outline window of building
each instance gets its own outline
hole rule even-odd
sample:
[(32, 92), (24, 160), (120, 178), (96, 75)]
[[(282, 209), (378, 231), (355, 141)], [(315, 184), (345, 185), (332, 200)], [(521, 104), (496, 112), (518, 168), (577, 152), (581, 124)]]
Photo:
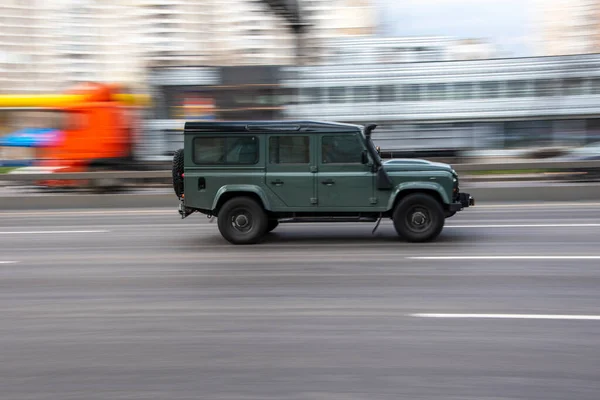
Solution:
[(556, 86), (554, 80), (545, 79), (543, 80), (536, 80), (534, 83), (535, 97), (550, 97), (556, 94), (555, 87)]
[(302, 88), (300, 94), (301, 92), (302, 103), (307, 104), (313, 104), (320, 103), (321, 101), (321, 88), (315, 87), (311, 88)]
[(509, 121), (504, 123), (504, 148), (523, 148), (545, 146), (553, 145), (552, 121), (541, 120), (539, 121)]
[(327, 164), (338, 163), (361, 163), (362, 159), (361, 153), (364, 148), (358, 136), (356, 135), (333, 135), (329, 136), (323, 136), (322, 141), (322, 150), (321, 152), (322, 162)]
[(485, 98), (495, 98), (499, 97), (500, 87), (500, 83), (498, 82), (482, 82), (481, 85), (480, 97)]
[(329, 89), (329, 94), (331, 104), (332, 103), (341, 103), (345, 102), (345, 87), (333, 87)]
[(403, 92), (402, 99), (405, 101), (419, 101), (420, 97), (420, 85), (416, 84), (412, 84), (408, 85), (404, 85), (402, 92)]
[(307, 136), (289, 136), (273, 136), (269, 138), (269, 164), (308, 164), (310, 161), (310, 138)]
[(446, 84), (442, 83), (433, 83), (428, 85), (427, 92), (428, 90), (427, 96), (429, 100), (437, 101), (440, 100), (445, 100), (446, 98)]
[(354, 102), (367, 102), (371, 101), (371, 98), (370, 87), (366, 86), (359, 86), (354, 88)]
[(508, 81), (507, 84), (506, 93), (506, 97), (514, 98), (515, 97), (521, 97), (525, 96), (526, 86), (527, 83), (524, 81)]
[(591, 89), (591, 93), (596, 95), (600, 94), (600, 78), (593, 78), (590, 83)]
[(395, 86), (393, 85), (380, 85), (382, 86), (378, 86), (377, 90), (378, 96), (378, 101), (381, 102), (390, 102), (395, 101)]
[(465, 99), (469, 99), (473, 97), (473, 87), (472, 83), (468, 82), (461, 82), (459, 83), (455, 83), (454, 86), (455, 94), (455, 98), (461, 100)]
[(258, 138), (254, 136), (222, 136), (220, 137), (199, 137), (194, 139), (193, 152), (193, 158), (195, 163), (201, 165), (249, 165), (256, 164), (259, 159), (259, 155)]
[(583, 94), (583, 80), (580, 78), (571, 78), (563, 80), (563, 91), (564, 95), (568, 96), (581, 95)]

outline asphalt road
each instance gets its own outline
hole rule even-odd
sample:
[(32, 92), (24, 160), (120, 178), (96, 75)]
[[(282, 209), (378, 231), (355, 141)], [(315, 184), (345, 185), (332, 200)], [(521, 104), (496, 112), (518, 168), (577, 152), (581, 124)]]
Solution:
[(452, 218), (436, 243), (418, 245), (401, 242), (388, 222), (371, 236), (372, 224), (281, 225), (262, 245), (234, 247), (222, 241), (215, 224), (198, 215), (182, 221), (174, 209), (19, 212), (0, 213), (0, 399), (21, 400), (114, 399), (301, 400), (458, 399), (465, 400), (536, 399), (550, 400), (599, 399), (600, 383), (600, 204), (544, 205), (477, 206)]

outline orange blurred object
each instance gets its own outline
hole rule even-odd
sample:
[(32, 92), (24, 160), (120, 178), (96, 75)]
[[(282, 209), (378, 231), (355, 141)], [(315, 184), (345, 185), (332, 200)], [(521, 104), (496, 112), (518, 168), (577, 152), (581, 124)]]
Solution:
[[(46, 167), (49, 171), (72, 172), (81, 172), (99, 170), (118, 170), (124, 168), (126, 164), (133, 161), (133, 151), (135, 139), (133, 133), (138, 122), (136, 114), (137, 103), (141, 103), (134, 95), (122, 94), (124, 88), (113, 84), (87, 83), (75, 87), (62, 96), (53, 96), (19, 97), (19, 106), (23, 107), (59, 110), (63, 115), (62, 138), (53, 145), (38, 149), (38, 159), (35, 163), (35, 167)], [(60, 180), (62, 181), (46, 181), (37, 183), (46, 186), (77, 186), (84, 182)], [(3, 106), (12, 106), (5, 96)]]

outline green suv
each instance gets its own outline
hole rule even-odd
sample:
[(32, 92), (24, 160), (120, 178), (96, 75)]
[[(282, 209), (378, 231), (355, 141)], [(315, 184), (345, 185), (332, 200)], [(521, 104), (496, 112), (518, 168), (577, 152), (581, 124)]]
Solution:
[(339, 123), (304, 121), (270, 121), (266, 122), (186, 122), (184, 132), (184, 148), (175, 152), (173, 159), (173, 187), (180, 201), (179, 212), (183, 219), (196, 212), (217, 218), (219, 231), (226, 240), (234, 244), (246, 244), (257, 243), (280, 223), (303, 222), (376, 222), (375, 230), (382, 218), (391, 218), (398, 234), (409, 242), (423, 242), (435, 239), (443, 229), (445, 220), (464, 208), (475, 205), (469, 193), (460, 193), (458, 176), (450, 165), (415, 159), (400, 159), (382, 160), (371, 139), (371, 134), (377, 125), (363, 126)]

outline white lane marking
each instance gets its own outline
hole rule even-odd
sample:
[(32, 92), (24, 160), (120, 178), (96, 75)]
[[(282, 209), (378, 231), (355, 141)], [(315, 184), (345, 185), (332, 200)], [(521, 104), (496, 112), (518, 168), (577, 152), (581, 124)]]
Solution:
[(567, 202), (549, 202), (547, 203), (530, 203), (496, 204), (482, 204), (467, 208), (464, 210), (475, 210), (485, 208), (505, 208), (509, 209), (514, 208), (535, 208), (546, 207), (550, 208), (561, 207), (575, 207), (579, 208), (592, 207), (596, 207), (600, 206), (600, 203), (596, 202), (583, 202), (579, 203)]
[(18, 263), (18, 261), (0, 261), (0, 264), (13, 264)]
[(405, 258), (415, 260), (593, 260), (600, 259), (600, 255), (589, 255), (585, 256), (567, 255), (539, 255), (535, 256), (519, 255), (514, 255), (510, 256), (410, 256)]
[(476, 318), (487, 319), (534, 319), (557, 320), (600, 320), (600, 315), (563, 315), (555, 314), (557, 315), (547, 314), (456, 314), (434, 313), (418, 313), (409, 315), (413, 317), (426, 318), (453, 318), (472, 319)]
[(0, 217), (41, 217), (46, 216), (50, 217), (65, 216), (102, 216), (135, 215), (174, 215), (180, 217), (175, 207), (171, 209), (159, 209), (137, 210), (98, 210), (76, 211), (69, 210), (65, 211), (42, 211), (20, 212), (0, 212)]
[(553, 224), (494, 224), (472, 225), (446, 225), (447, 228), (546, 228), (569, 227), (600, 227), (600, 223), (555, 223)]
[(69, 230), (61, 231), (53, 230), (51, 231), (41, 230), (39, 231), (6, 231), (0, 232), (0, 235), (22, 235), (45, 234), (74, 234), (95, 233), (107, 233), (111, 231), (107, 230)]

